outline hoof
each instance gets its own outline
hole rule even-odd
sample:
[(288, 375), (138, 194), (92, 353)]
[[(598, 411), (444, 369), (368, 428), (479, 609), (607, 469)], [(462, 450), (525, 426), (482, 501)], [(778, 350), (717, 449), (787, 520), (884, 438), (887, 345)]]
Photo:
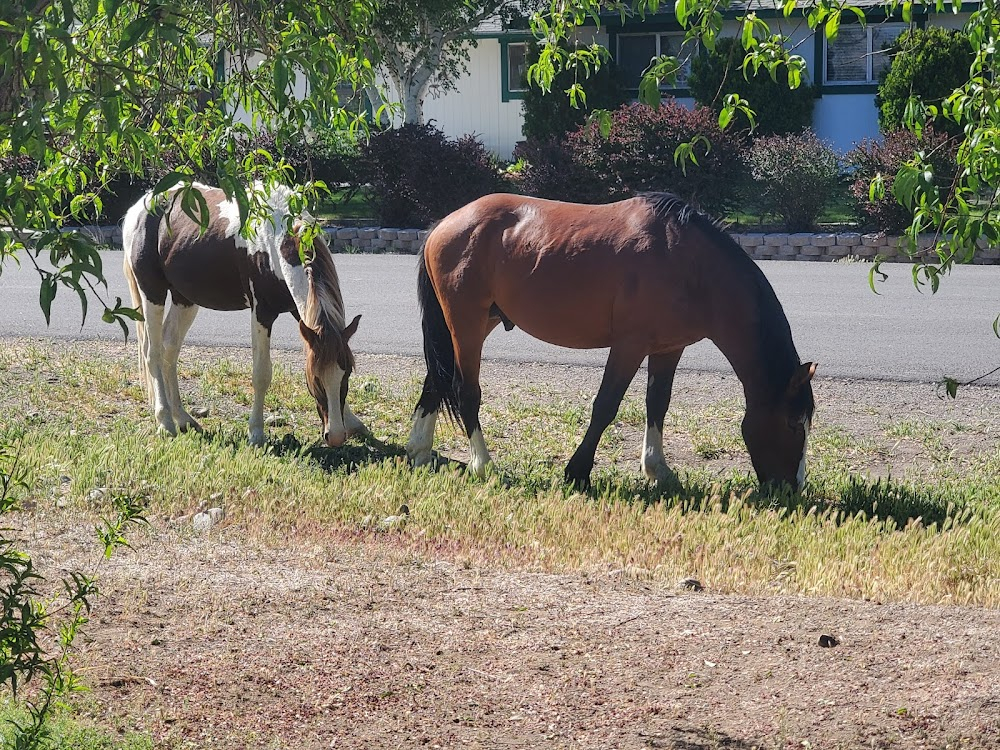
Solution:
[(591, 485), (589, 472), (585, 474), (575, 474), (568, 467), (564, 473), (564, 481), (578, 491), (584, 492), (590, 489)]
[(160, 423), (157, 430), (158, 434), (167, 437), (176, 437), (177, 433), (176, 429), (173, 424), (167, 425)]
[(643, 474), (651, 481), (657, 483), (662, 483), (667, 481), (674, 475), (665, 463), (656, 463), (654, 464), (643, 464)]
[(185, 433), (191, 431), (201, 434), (203, 430), (202, 426), (193, 418), (188, 416), (177, 421), (177, 425), (180, 432)]
[(356, 425), (358, 426), (353, 426), (347, 430), (347, 434), (348, 438), (357, 437), (362, 437), (362, 438), (371, 436), (371, 432), (367, 426), (363, 424)]
[(407, 449), (407, 456), (409, 459), (413, 468), (417, 468), (423, 466), (433, 464), (433, 453), (430, 449), (413, 451)]
[(480, 479), (486, 478), (489, 468), (493, 463), (490, 461), (484, 461), (480, 462), (476, 461), (471, 461), (467, 464), (466, 471)]
[(260, 430), (251, 430), (248, 437), (249, 443), (254, 446), (259, 447), (263, 446), (266, 441), (264, 432), (261, 428)]

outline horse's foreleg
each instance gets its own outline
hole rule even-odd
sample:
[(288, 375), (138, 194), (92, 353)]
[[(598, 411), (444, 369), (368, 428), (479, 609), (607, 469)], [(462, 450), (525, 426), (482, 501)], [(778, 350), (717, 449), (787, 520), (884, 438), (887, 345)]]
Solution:
[(178, 305), (175, 300), (171, 305), (165, 320), (163, 330), (163, 352), (162, 371), (168, 397), (170, 401), (170, 410), (176, 426), (182, 432), (192, 429), (201, 432), (201, 426), (183, 407), (179, 390), (177, 367), (181, 345), (197, 314), (199, 307), (192, 305)]
[(431, 376), (426, 375), (422, 392), (413, 413), (411, 431), (406, 446), (406, 452), (414, 467), (429, 464), (432, 459), (432, 446), (438, 411), (441, 405), (442, 398), (434, 389)]
[(271, 384), (273, 376), (273, 370), (270, 352), (271, 324), (265, 325), (258, 320), (255, 310), (251, 313), (252, 367), (252, 379), (254, 391), (254, 400), (249, 419), (249, 442), (254, 445), (263, 445), (265, 441), (263, 409), (266, 393)]
[(163, 369), (164, 352), (163, 347), (164, 319), (165, 305), (156, 304), (144, 298), (142, 304), (146, 335), (145, 344), (146, 369), (150, 382), (152, 407), (160, 430), (172, 436), (176, 435), (176, 426), (173, 419)]
[(646, 427), (642, 455), (642, 469), (646, 476), (653, 481), (664, 481), (671, 475), (663, 453), (663, 428), (665, 416), (669, 406), (674, 378), (677, 366), (683, 352), (682, 349), (674, 352), (650, 355), (648, 362), (648, 378), (646, 398)]
[(367, 427), (354, 413), (345, 401), (343, 410), (344, 416), (344, 422), (348, 437), (361, 436), (366, 436), (372, 434)]
[(568, 463), (564, 473), (566, 480), (578, 487), (588, 487), (598, 444), (603, 433), (615, 418), (622, 400), (645, 355), (638, 347), (617, 345), (612, 346), (600, 388), (593, 404), (591, 422), (580, 445)]

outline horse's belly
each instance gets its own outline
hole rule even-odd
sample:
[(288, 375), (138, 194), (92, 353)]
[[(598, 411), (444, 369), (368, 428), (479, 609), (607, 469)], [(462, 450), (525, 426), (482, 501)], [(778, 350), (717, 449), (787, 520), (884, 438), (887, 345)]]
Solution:
[(557, 298), (550, 296), (529, 299), (498, 301), (498, 306), (514, 325), (533, 337), (551, 344), (570, 348), (587, 349), (609, 347), (612, 342), (612, 319), (610, 302), (594, 297), (587, 299)]

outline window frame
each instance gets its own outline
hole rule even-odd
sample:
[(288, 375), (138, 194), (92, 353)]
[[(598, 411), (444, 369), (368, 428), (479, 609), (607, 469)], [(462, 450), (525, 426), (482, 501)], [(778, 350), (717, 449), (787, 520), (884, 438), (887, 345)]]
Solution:
[[(866, 79), (843, 80), (835, 81), (829, 80), (829, 59), (830, 41), (822, 33), (822, 50), (821, 48), (823, 71), (821, 85), (824, 91), (833, 93), (838, 90), (851, 91), (876, 91), (878, 84), (878, 80), (874, 75), (873, 65), (875, 52), (873, 48), (873, 33), (875, 28), (898, 27), (901, 35), (911, 26), (903, 21), (889, 20), (876, 22), (871, 22), (862, 27), (865, 31), (866, 45), (865, 59), (866, 67)], [(858, 28), (861, 24), (849, 24), (840, 28)]]
[(531, 35), (510, 35), (512, 36), (499, 38), (500, 46), (501, 102), (515, 101), (523, 99), (528, 88), (513, 88), (510, 79), (510, 46), (524, 46), (526, 52), (531, 39)]
[[(683, 42), (686, 32), (675, 30), (654, 30), (652, 31), (620, 32), (615, 34), (615, 62), (619, 63), (621, 56), (621, 39), (631, 37), (654, 36), (656, 40), (656, 57), (662, 56), (663, 50), (662, 37), (679, 37), (681, 41), (680, 48), (683, 49)], [(687, 82), (687, 78), (690, 74), (690, 68), (683, 82), (679, 80), (672, 86), (665, 84), (661, 84), (660, 91), (675, 94), (679, 93), (685, 95), (690, 91)], [(692, 53), (692, 57), (701, 53), (701, 47), (695, 42), (696, 46)], [(638, 91), (638, 84), (632, 87), (627, 84), (629, 91)], [(688, 64), (690, 65), (690, 58)]]

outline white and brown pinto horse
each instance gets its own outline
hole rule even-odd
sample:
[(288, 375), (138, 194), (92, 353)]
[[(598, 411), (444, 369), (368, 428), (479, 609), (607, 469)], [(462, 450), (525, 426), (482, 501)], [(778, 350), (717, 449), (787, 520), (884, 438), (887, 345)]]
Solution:
[(149, 193), (128, 211), (123, 222), (124, 270), (130, 285), (133, 305), (143, 313), (144, 322), (137, 323), (140, 370), (160, 431), (170, 434), (201, 427), (182, 405), (178, 385), (177, 364), (180, 347), (200, 307), (223, 311), (251, 309), (254, 399), (249, 421), (249, 441), (256, 445), (264, 444), (263, 400), (272, 380), (270, 341), (272, 325), (280, 313), (291, 312), (297, 320), (305, 346), (307, 387), (316, 401), (325, 441), (331, 447), (341, 446), (350, 435), (368, 432), (346, 403), (349, 379), (355, 362), (348, 341), (357, 328), (360, 315), (346, 326), (343, 298), (331, 253), (319, 234), (308, 251), (300, 253), (301, 233), (309, 216), (289, 217), (290, 188), (279, 186), (266, 190), (257, 184), (254, 189), (260, 192), (269, 213), (243, 238), (238, 207), (218, 188), (194, 185), (204, 198), (210, 215), (206, 227), (184, 213), (176, 191), (156, 202)]
[(600, 437), (616, 415), (623, 396), (644, 359), (648, 358), (647, 418), (642, 464), (645, 474), (656, 481), (669, 475), (662, 448), (664, 418), (669, 405), (675, 371), (685, 347), (707, 337), (727, 356), (744, 387), (747, 408), (741, 429), (760, 483), (785, 482), (799, 489), (804, 481), (807, 440), (814, 409), (811, 381), (816, 365), (800, 363), (785, 314), (763, 272), (735, 241), (710, 220), (670, 194), (649, 194), (607, 205), (579, 205), (498, 193), (478, 199), (441, 220), (426, 239), (419, 268), (418, 295), (421, 304), (427, 377), (415, 410), (407, 451), (415, 466), (430, 461), (436, 415), (442, 404), (465, 429), (471, 444), (470, 470), (481, 475), (490, 459), (480, 426), (480, 362), (484, 339), (501, 321), (509, 331), (514, 325), (542, 341), (573, 348), (611, 348), (586, 435), (565, 469), (566, 479), (582, 486), (588, 483)]

